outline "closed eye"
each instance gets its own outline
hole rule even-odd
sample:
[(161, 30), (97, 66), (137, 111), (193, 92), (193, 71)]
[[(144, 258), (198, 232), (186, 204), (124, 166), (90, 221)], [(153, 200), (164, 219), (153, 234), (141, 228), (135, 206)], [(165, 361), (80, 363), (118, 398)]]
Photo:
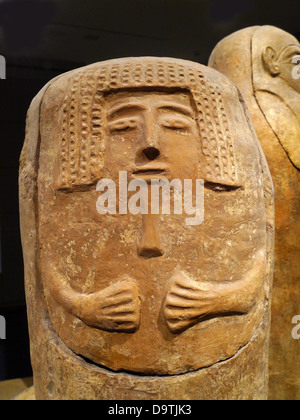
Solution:
[(205, 187), (216, 192), (226, 192), (235, 191), (240, 189), (244, 189), (242, 186), (238, 185), (232, 185), (217, 183), (209, 181), (205, 181)]
[(191, 123), (187, 118), (175, 117), (164, 117), (166, 118), (162, 118), (161, 123), (162, 126), (169, 129), (176, 130), (187, 130), (191, 128)]
[(108, 124), (109, 129), (112, 133), (116, 132), (129, 131), (129, 130), (137, 128), (138, 124), (138, 120), (134, 118), (122, 118), (124, 119), (119, 119)]

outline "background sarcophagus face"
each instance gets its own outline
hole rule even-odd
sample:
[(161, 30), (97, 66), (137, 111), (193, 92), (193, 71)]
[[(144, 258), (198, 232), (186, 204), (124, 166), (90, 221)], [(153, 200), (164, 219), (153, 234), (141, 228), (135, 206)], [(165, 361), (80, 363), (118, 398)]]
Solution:
[[(269, 172), (244, 103), (237, 89), (218, 72), (195, 63), (172, 59), (132, 58), (99, 63), (64, 75), (51, 82), (34, 101), (28, 114), (27, 135), (21, 161), (20, 187), (24, 256), (27, 263), (27, 296), (31, 329), (32, 355), (37, 394), (41, 398), (77, 398), (80, 392), (83, 398), (211, 398), (213, 391), (211, 371), (217, 367), (220, 379), (217, 398), (264, 398), (266, 391), (270, 285), (272, 276), (273, 226), (273, 191)], [(176, 180), (184, 186), (186, 180), (204, 180), (204, 223), (187, 224), (188, 216), (171, 208), (170, 215), (159, 211), (155, 214), (131, 214), (118, 199), (113, 212), (99, 215), (99, 180), (110, 180), (116, 187), (116, 197), (125, 196), (120, 183), (120, 172), (129, 181), (144, 181), (150, 190), (151, 180), (170, 182)], [(235, 389), (227, 386), (235, 375), (240, 378)], [(80, 374), (88, 378), (82, 386), (78, 383)], [(68, 378), (69, 386), (63, 390), (64, 376)], [(26, 218), (31, 211), (31, 228)], [(50, 375), (46, 381), (42, 371)]]
[(300, 261), (299, 223), (300, 207), (299, 197), (300, 189), (300, 89), (299, 66), (300, 44), (292, 35), (278, 28), (270, 26), (244, 28), (221, 41), (214, 50), (211, 56), (209, 65), (227, 75), (240, 89), (247, 104), (258, 136), (269, 164), (275, 187), (276, 207), (276, 259), (274, 281), (270, 351), (270, 399), (299, 399), (299, 375), (300, 371), (299, 352), (299, 342), (293, 339), (291, 323), (294, 316), (298, 315), (300, 308), (300, 288), (299, 283)]

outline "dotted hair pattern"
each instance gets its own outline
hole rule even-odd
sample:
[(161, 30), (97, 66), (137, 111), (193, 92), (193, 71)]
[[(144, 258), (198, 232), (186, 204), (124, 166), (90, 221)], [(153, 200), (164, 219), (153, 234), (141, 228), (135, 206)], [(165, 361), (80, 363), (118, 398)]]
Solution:
[(202, 151), (206, 161), (206, 166), (204, 176), (206, 181), (231, 186), (239, 186), (235, 159), (234, 146), (221, 93), (218, 86), (210, 83), (202, 72), (181, 63), (153, 59), (140, 61), (133, 60), (127, 61), (123, 59), (112, 63), (100, 64), (80, 71), (71, 77), (62, 109), (63, 115), (61, 153), (61, 184), (60, 189), (67, 189), (76, 186), (93, 184), (101, 178), (104, 159), (105, 147), (102, 112), (104, 103), (104, 95), (120, 89), (171, 88), (185, 89), (190, 91), (195, 101), (198, 111), (198, 122), (201, 135)]

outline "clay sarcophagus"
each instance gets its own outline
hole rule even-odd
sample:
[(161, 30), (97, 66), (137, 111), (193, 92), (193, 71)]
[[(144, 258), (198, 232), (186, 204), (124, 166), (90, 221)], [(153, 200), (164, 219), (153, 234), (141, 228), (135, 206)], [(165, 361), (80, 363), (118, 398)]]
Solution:
[[(33, 101), (28, 114), (26, 139), (21, 159), (20, 178), (20, 205), (32, 360), (37, 399), (237, 399), (266, 398), (268, 338), (273, 256), (273, 188), (268, 168), (246, 108), (236, 87), (220, 73), (201, 65), (181, 60), (160, 58), (130, 58), (99, 63), (65, 74), (50, 82)], [(149, 193), (143, 206), (134, 194), (132, 183)], [(164, 187), (169, 185), (170, 211), (163, 211)], [(202, 193), (202, 200), (198, 200), (196, 185)], [(188, 181), (195, 186), (188, 194)], [(151, 188), (158, 184), (157, 197)], [(187, 209), (195, 208), (194, 218)], [(197, 202), (202, 209), (197, 213)]]
[(275, 186), (276, 208), (276, 258), (274, 280), (270, 349), (270, 399), (300, 399), (300, 393), (300, 342), (292, 337), (293, 318), (300, 314), (300, 149), (300, 74), (299, 70), (300, 54), (300, 44), (293, 36), (275, 27), (264, 26), (262, 27), (251, 27), (235, 33), (221, 41), (212, 53), (209, 65), (227, 75), (240, 89), (249, 109), (255, 128), (268, 162)]

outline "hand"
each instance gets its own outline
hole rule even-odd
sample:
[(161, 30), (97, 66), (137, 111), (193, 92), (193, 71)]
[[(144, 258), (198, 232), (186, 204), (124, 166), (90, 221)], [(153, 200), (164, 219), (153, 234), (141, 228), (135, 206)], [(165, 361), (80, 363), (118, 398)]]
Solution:
[(120, 332), (131, 333), (136, 331), (140, 324), (140, 307), (139, 292), (136, 283), (131, 278), (118, 282), (101, 291), (94, 293), (90, 295), (86, 295), (81, 305), (81, 309), (79, 318), (88, 325), (97, 328), (111, 332)]
[(170, 287), (164, 305), (164, 313), (168, 327), (172, 333), (180, 333), (196, 324), (198, 322), (204, 317), (215, 311), (217, 295), (214, 291), (214, 285), (209, 283), (199, 283), (191, 279), (185, 274), (179, 271), (172, 276), (170, 283)]

